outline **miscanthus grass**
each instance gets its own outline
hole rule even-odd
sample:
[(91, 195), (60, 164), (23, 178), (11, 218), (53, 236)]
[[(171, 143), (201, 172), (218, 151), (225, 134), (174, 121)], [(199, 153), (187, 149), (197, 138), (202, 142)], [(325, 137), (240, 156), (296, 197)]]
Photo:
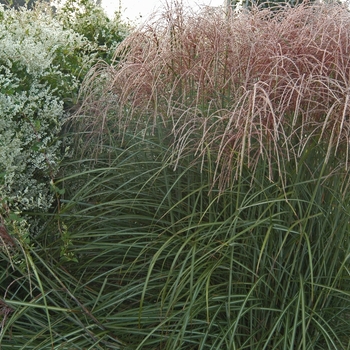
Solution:
[(273, 12), (258, 9), (229, 16), (216, 9), (193, 15), (180, 6), (170, 8), (130, 36), (115, 55), (124, 57), (114, 66), (98, 66), (86, 81), (85, 104), (70, 129), (76, 136), (75, 159), (66, 163), (65, 172), (54, 184), (64, 190), (58, 212), (36, 238), (36, 246), (30, 250), (30, 269), (18, 251), (18, 261), (2, 277), (1, 287), (6, 291), (1, 343), (4, 348), (47, 349), (248, 349), (349, 349), (350, 310), (349, 245), (350, 216), (348, 154), (349, 122), (347, 92), (349, 69), (348, 52), (349, 12), (340, 5), (304, 5)]
[[(339, 5), (326, 4), (309, 6), (304, 5), (291, 9), (287, 7), (273, 13), (269, 10), (254, 10), (227, 17), (221, 11), (209, 10), (199, 15), (192, 15), (179, 6), (165, 11), (162, 17), (150, 22), (125, 40), (116, 53), (116, 57), (124, 56), (123, 60), (113, 68), (105, 69), (98, 67), (87, 82), (87, 101), (89, 90), (94, 101), (90, 106), (100, 117), (90, 119), (93, 128), (97, 131), (112, 124), (120, 132), (154, 125), (160, 120), (172, 129), (172, 156), (176, 164), (186, 152), (192, 152), (203, 162), (207, 161), (207, 147), (217, 155), (214, 179), (223, 188), (229, 186), (241, 173), (244, 166), (254, 169), (261, 158), (266, 160), (270, 172), (269, 177), (273, 181), (272, 163), (278, 164), (278, 176), (283, 178), (285, 162), (294, 159), (299, 159), (304, 150), (314, 143), (322, 144), (326, 151), (326, 162), (331, 157), (342, 155), (338, 165), (347, 169), (349, 153), (348, 81), (349, 75), (349, 31), (350, 21), (347, 9)], [(109, 107), (113, 108), (114, 118), (106, 118)], [(101, 78), (110, 80), (104, 85), (105, 89), (101, 92)], [(96, 102), (96, 97), (100, 92), (102, 97)]]

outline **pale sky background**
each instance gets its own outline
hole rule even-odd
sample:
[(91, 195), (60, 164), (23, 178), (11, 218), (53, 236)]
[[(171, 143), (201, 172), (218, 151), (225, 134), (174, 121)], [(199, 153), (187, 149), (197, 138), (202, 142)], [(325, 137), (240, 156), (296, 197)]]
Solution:
[[(142, 15), (142, 20), (144, 20), (153, 12), (158, 8), (162, 8), (162, 4), (164, 4), (165, 0), (121, 0), (121, 4), (122, 14), (123, 18), (128, 18), (133, 21), (135, 20), (138, 22), (140, 19), (140, 15)], [(194, 9), (198, 9), (198, 7), (203, 5), (218, 6), (225, 4), (225, 0), (183, 0), (184, 5), (188, 5)], [(102, 5), (105, 9), (110, 17), (115, 11), (119, 9), (119, 0), (102, 0)]]

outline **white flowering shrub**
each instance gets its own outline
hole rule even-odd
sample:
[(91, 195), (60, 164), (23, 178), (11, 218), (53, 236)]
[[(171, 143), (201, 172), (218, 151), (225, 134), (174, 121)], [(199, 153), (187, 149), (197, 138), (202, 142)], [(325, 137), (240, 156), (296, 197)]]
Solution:
[(66, 111), (75, 101), (82, 78), (93, 62), (93, 58), (88, 54), (91, 50), (88, 40), (72, 30), (64, 28), (60, 22), (41, 10), (30, 11), (25, 9), (20, 10), (6, 9), (0, 4), (0, 200), (0, 215), (5, 218), (10, 213), (23, 214), (33, 211), (47, 211), (52, 204), (54, 193), (52, 183), (65, 153), (60, 143), (60, 135), (63, 124), (68, 115)]
[(95, 2), (91, 0), (66, 0), (61, 8), (60, 6), (57, 11), (57, 17), (64, 26), (65, 28), (69, 28), (82, 35), (94, 46), (94, 51), (96, 58), (104, 60), (109, 63), (111, 62), (117, 47), (126, 37), (128, 35), (132, 28), (131, 24), (122, 21), (120, 12), (116, 12), (114, 18), (110, 19), (104, 11), (102, 7), (95, 4)]

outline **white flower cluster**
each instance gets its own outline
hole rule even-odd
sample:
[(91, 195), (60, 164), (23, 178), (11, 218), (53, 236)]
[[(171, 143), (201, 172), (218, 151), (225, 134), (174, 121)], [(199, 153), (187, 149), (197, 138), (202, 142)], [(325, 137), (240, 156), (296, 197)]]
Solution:
[(28, 91), (15, 92), (11, 94), (0, 93), (0, 168), (3, 175), (0, 190), (2, 200), (19, 210), (47, 209), (50, 205), (51, 197), (49, 186), (50, 176), (54, 176), (59, 160), (59, 142), (57, 137), (64, 118), (63, 103), (56, 97), (51, 95), (49, 89), (36, 82), (35, 81)]
[(23, 10), (19, 11), (5, 9), (0, 4), (0, 170), (0, 215), (6, 210), (18, 212), (37, 210), (47, 211), (52, 203), (53, 193), (50, 189), (50, 182), (57, 172), (64, 154), (61, 150), (59, 136), (62, 125), (66, 117), (64, 102), (77, 91), (79, 84), (79, 74), (84, 64), (89, 64), (89, 57), (84, 53), (87, 43), (86, 39), (71, 30), (64, 29), (61, 24), (52, 17), (38, 11)]

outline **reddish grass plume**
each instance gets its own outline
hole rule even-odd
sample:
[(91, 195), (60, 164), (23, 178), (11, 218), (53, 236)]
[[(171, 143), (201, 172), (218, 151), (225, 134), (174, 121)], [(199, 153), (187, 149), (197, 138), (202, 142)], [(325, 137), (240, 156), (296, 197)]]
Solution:
[(208, 154), (216, 156), (216, 169), (213, 181), (223, 188), (228, 187), (241, 173), (244, 166), (254, 170), (260, 159), (264, 159), (269, 167), (268, 176), (273, 180), (273, 164), (278, 164), (279, 175), (283, 175), (285, 161), (294, 161), (297, 167), (299, 157), (312, 145), (319, 144), (324, 146), (327, 162), (331, 156), (339, 158), (339, 165), (347, 171), (349, 162), (350, 42), (350, 12), (344, 5), (307, 3), (291, 8), (288, 4), (273, 10), (256, 8), (228, 13), (222, 8), (203, 8), (200, 13), (194, 13), (175, 2), (170, 4), (159, 14), (134, 31), (116, 50), (114, 66), (99, 65), (91, 72), (84, 85), (84, 115), (92, 115), (90, 126), (94, 132), (100, 134), (112, 127), (122, 133), (160, 126), (169, 133), (164, 136), (172, 142), (169, 146), (174, 167), (188, 154), (201, 158), (202, 164), (207, 161)]

